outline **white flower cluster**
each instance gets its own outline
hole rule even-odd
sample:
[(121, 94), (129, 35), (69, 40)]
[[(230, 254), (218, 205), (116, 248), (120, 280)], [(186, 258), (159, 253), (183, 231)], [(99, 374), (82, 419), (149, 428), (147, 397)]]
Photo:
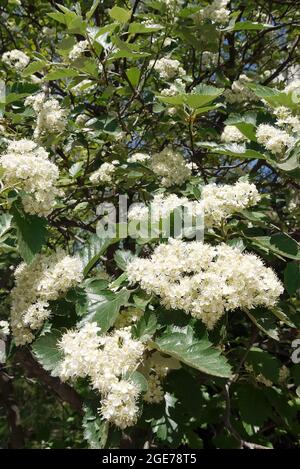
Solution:
[(244, 142), (248, 140), (247, 138), (236, 126), (232, 125), (226, 125), (221, 135), (221, 140), (226, 143), (237, 142), (239, 143)]
[(34, 136), (37, 140), (41, 136), (45, 134), (54, 133), (60, 133), (65, 129), (66, 125), (66, 111), (60, 107), (59, 101), (53, 98), (47, 99), (45, 93), (42, 92), (32, 96), (27, 97), (24, 104), (32, 106), (37, 115), (36, 127), (34, 132)]
[(179, 61), (175, 59), (176, 60), (164, 57), (156, 61), (150, 61), (149, 66), (158, 72), (161, 78), (165, 80), (169, 80), (174, 78), (177, 76), (183, 76), (185, 75), (185, 71), (181, 66)]
[(0, 339), (2, 335), (3, 336), (6, 337), (8, 334), (9, 336), (10, 330), (8, 321), (4, 320), (1, 320), (0, 323)]
[(300, 133), (300, 120), (298, 116), (294, 116), (289, 108), (282, 106), (280, 106), (274, 109), (274, 113), (277, 118), (276, 124), (280, 127), (286, 128), (289, 131), (297, 133)]
[(87, 40), (82, 40), (75, 44), (69, 53), (69, 57), (68, 55), (70, 61), (74, 61), (78, 59), (88, 48), (89, 44)]
[(185, 93), (185, 83), (180, 79), (176, 79), (174, 83), (169, 86), (171, 87), (162, 90), (161, 93), (162, 96), (174, 96), (178, 94)]
[(177, 209), (182, 207), (187, 217), (204, 217), (205, 227), (218, 226), (228, 217), (242, 210), (255, 205), (259, 202), (260, 196), (255, 185), (247, 182), (238, 181), (235, 185), (223, 185), (209, 184), (203, 187), (200, 201), (191, 201), (185, 197), (179, 197), (175, 194), (171, 194), (167, 196), (163, 194), (156, 194), (151, 202), (149, 207), (143, 204), (135, 204), (130, 207), (127, 219), (141, 222), (150, 221), (154, 223), (162, 219), (168, 218)]
[(147, 374), (148, 388), (143, 398), (146, 402), (151, 403), (158, 403), (162, 401), (164, 397), (164, 391), (162, 386), (162, 382), (167, 375), (171, 370), (180, 368), (180, 364), (177, 360), (170, 357), (165, 357), (158, 352), (156, 350), (150, 357), (145, 364), (144, 369)]
[(258, 143), (264, 145), (266, 149), (270, 151), (276, 155), (280, 155), (284, 153), (288, 149), (293, 146), (295, 142), (294, 138), (290, 136), (287, 132), (271, 125), (265, 124), (260, 124), (257, 129), (256, 134), (257, 139)]
[(18, 72), (22, 71), (28, 65), (30, 60), (28, 56), (20, 50), (15, 49), (10, 51), (6, 52), (2, 55), (2, 60), (8, 67), (13, 68)]
[(208, 19), (216, 23), (224, 24), (228, 22), (230, 11), (226, 8), (229, 2), (229, 0), (213, 0), (213, 2), (209, 5), (197, 13), (197, 16), (204, 20)]
[(77, 331), (69, 331), (63, 335), (59, 345), (64, 354), (60, 367), (59, 376), (64, 380), (80, 377), (89, 377), (94, 388), (101, 392), (101, 405), (100, 412), (103, 418), (123, 429), (134, 424), (137, 418), (138, 408), (136, 403), (139, 392), (139, 388), (130, 379), (130, 375), (138, 366), (144, 351), (144, 346), (140, 341), (132, 339), (129, 328), (117, 329), (112, 334), (100, 335), (100, 329), (96, 323), (88, 323)]
[(159, 221), (160, 219), (164, 219), (170, 216), (173, 211), (182, 206), (191, 216), (194, 215), (201, 214), (202, 206), (199, 206), (199, 203), (195, 201), (190, 201), (185, 197), (179, 197), (175, 194), (171, 194), (166, 196), (163, 194), (155, 194), (153, 199), (149, 207), (143, 204), (135, 204), (130, 207), (128, 214), (128, 219), (138, 221), (149, 221), (149, 219), (153, 222)]
[(3, 179), (6, 187), (15, 186), (26, 193), (22, 198), (24, 209), (27, 213), (36, 214), (39, 216), (47, 216), (52, 210), (55, 204), (55, 198), (60, 193), (55, 186), (59, 176), (59, 171), (56, 165), (49, 161), (48, 157), (49, 155), (44, 149), (31, 140), (24, 139), (16, 141), (13, 141), (9, 144), (5, 154), (0, 157), (0, 164), (4, 171)]
[(16, 345), (23, 345), (31, 342), (34, 338), (33, 332), (41, 328), (44, 322), (50, 315), (48, 300), (56, 300), (70, 288), (81, 282), (82, 278), (82, 264), (79, 258), (69, 256), (61, 249), (49, 256), (41, 254), (35, 257), (30, 265), (23, 263), (15, 270), (15, 278), (16, 282), (11, 294), (11, 325)]
[(148, 293), (153, 293), (159, 296), (163, 305), (169, 309), (180, 309), (196, 318), (201, 319), (208, 329), (212, 329), (225, 312), (238, 309), (247, 310), (260, 306), (270, 307), (274, 306), (284, 289), (272, 269), (266, 268), (261, 260), (253, 254), (243, 254), (237, 249), (224, 244), (215, 247), (195, 241), (188, 243), (178, 240), (170, 239), (168, 243), (158, 245), (149, 259), (135, 259), (127, 267), (128, 280), (132, 283), (139, 282), (142, 288)]
[(294, 80), (287, 85), (284, 90), (285, 93), (290, 94), (288, 93), (300, 92), (300, 81), (299, 79), (295, 79), (297, 80)]
[(151, 158), (150, 155), (143, 153), (138, 152), (133, 154), (129, 157), (128, 156), (127, 162), (132, 163), (143, 163), (150, 159)]
[(162, 178), (161, 181), (162, 186), (167, 187), (174, 185), (182, 185), (191, 175), (191, 171), (186, 162), (183, 156), (180, 152), (174, 150), (170, 147), (165, 147), (162, 151), (153, 155), (151, 161), (151, 167), (152, 171)]
[(213, 66), (217, 66), (218, 65), (219, 55), (218, 53), (214, 53), (209, 51), (204, 51), (202, 54), (201, 63), (204, 68), (209, 68)]
[(140, 309), (133, 307), (129, 307), (121, 310), (117, 319), (115, 323), (115, 328), (122, 328), (130, 326), (138, 321), (143, 315), (143, 311)]
[(246, 74), (241, 74), (238, 79), (232, 83), (231, 89), (225, 89), (224, 95), (228, 103), (241, 103), (249, 101), (257, 101), (258, 99), (251, 89), (248, 88), (247, 84), (251, 83), (252, 81)]
[(114, 174), (116, 169), (116, 167), (119, 163), (119, 161), (115, 160), (115, 161), (103, 163), (99, 168), (99, 169), (92, 173), (89, 179), (93, 183), (112, 183), (114, 178)]
[(201, 197), (201, 201), (203, 205), (205, 226), (207, 227), (220, 225), (226, 218), (233, 214), (257, 204), (260, 200), (260, 196), (255, 185), (248, 182), (239, 181), (233, 185), (221, 185), (219, 186), (213, 183), (203, 187)]

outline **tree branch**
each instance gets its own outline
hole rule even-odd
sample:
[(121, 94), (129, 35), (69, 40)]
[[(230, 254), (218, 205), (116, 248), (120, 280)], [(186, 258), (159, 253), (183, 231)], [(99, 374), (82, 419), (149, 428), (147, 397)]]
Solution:
[(81, 398), (77, 392), (71, 387), (68, 384), (62, 383), (60, 379), (56, 377), (52, 377), (34, 358), (28, 349), (24, 348), (20, 348), (15, 355), (15, 359), (20, 366), (24, 369), (29, 377), (38, 379), (39, 381), (43, 383), (55, 394), (64, 402), (68, 403), (76, 412), (83, 413), (82, 406), (82, 402)]

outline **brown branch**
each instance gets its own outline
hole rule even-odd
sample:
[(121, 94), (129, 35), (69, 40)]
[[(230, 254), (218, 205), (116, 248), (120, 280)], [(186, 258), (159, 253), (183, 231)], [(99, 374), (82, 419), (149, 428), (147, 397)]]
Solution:
[(9, 449), (20, 449), (24, 447), (24, 438), (23, 429), (21, 425), (20, 415), (19, 410), (14, 398), (14, 390), (12, 382), (12, 378), (3, 370), (0, 370), (0, 400), (6, 412), (8, 425), (10, 430), (10, 437), (8, 445)]
[(56, 377), (52, 377), (34, 358), (28, 349), (24, 348), (20, 348), (15, 355), (15, 359), (20, 366), (24, 369), (29, 377), (38, 379), (38, 380), (46, 385), (52, 392), (58, 396), (60, 400), (69, 404), (76, 412), (83, 413), (82, 406), (82, 401), (78, 393), (71, 387), (67, 383), (62, 383), (60, 379)]

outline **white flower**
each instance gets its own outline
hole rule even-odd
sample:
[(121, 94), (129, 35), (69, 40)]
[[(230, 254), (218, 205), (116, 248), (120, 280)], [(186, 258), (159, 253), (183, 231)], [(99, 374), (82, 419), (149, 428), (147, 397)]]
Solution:
[(59, 369), (59, 376), (64, 381), (71, 378), (84, 377), (88, 376), (96, 365), (98, 357), (98, 349), (101, 343), (100, 328), (98, 327), (96, 322), (86, 324), (79, 330), (72, 330), (65, 333), (59, 342), (58, 346), (63, 351), (64, 357)]
[(300, 131), (300, 120), (298, 116), (294, 116), (291, 111), (291, 110), (286, 107), (282, 106), (281, 106), (274, 109), (274, 114), (276, 115), (277, 119), (276, 123), (279, 127), (283, 127), (292, 132), (299, 133)]
[(7, 66), (11, 68), (15, 68), (17, 72), (21, 71), (28, 65), (30, 60), (28, 56), (20, 50), (15, 49), (10, 51), (6, 52), (2, 55), (2, 60)]
[(287, 93), (300, 92), (300, 81), (299, 79), (295, 79), (297, 80), (294, 80), (285, 87), (284, 92)]
[(236, 126), (232, 125), (226, 125), (221, 136), (221, 140), (226, 143), (235, 142), (244, 142), (248, 140), (247, 138)]
[(59, 250), (50, 256), (46, 256), (41, 254), (36, 256), (30, 265), (23, 263), (15, 270), (15, 286), (11, 293), (11, 326), (16, 345), (23, 345), (33, 340), (34, 336), (33, 331), (41, 328), (44, 322), (50, 315), (48, 300), (56, 300), (70, 288), (81, 282), (82, 278), (82, 264), (79, 258), (68, 256), (63, 250)]
[(281, 154), (289, 148), (292, 147), (295, 142), (294, 138), (290, 136), (287, 132), (276, 127), (266, 124), (260, 124), (257, 129), (256, 134), (257, 139), (258, 143), (264, 145), (266, 149), (270, 151), (276, 155)]
[(143, 163), (150, 159), (151, 158), (150, 155), (143, 153), (135, 153), (128, 157), (127, 161), (130, 163)]
[(174, 185), (181, 185), (187, 180), (188, 180), (191, 174), (191, 171), (187, 165), (185, 160), (183, 156), (180, 152), (175, 151), (170, 147), (165, 147), (161, 152), (157, 153), (152, 156), (151, 165), (152, 171), (162, 178), (161, 181), (162, 186), (167, 187)]
[(59, 172), (57, 166), (49, 161), (47, 152), (41, 147), (31, 140), (21, 139), (23, 140), (13, 141), (9, 144), (5, 154), (0, 157), (0, 164), (4, 171), (3, 179), (6, 186), (15, 186), (22, 190), (25, 194), (22, 198), (24, 209), (27, 213), (34, 214), (41, 216), (47, 216), (52, 210), (55, 204), (55, 199), (59, 192), (55, 186), (59, 176)]
[(162, 244), (156, 247), (150, 259), (135, 259), (127, 267), (128, 280), (132, 283), (139, 282), (142, 288), (149, 294), (157, 294), (161, 299), (161, 303), (168, 309), (180, 309), (203, 321), (210, 330), (216, 323), (225, 312), (237, 309), (250, 309), (260, 306), (270, 307), (274, 306), (284, 289), (272, 269), (266, 268), (261, 260), (253, 254), (243, 254), (239, 250), (224, 244), (214, 247), (197, 241), (188, 243), (173, 239), (167, 244)]
[(139, 341), (131, 338), (130, 328), (116, 329), (112, 334), (102, 335), (96, 322), (84, 325), (81, 329), (65, 333), (59, 342), (59, 346), (64, 356), (59, 368), (59, 376), (64, 380), (82, 377), (90, 377), (93, 388), (101, 392), (101, 407), (100, 412), (102, 417), (122, 429), (133, 425), (136, 421), (138, 410), (136, 402), (139, 392), (137, 386), (125, 377), (130, 375), (138, 366), (144, 351), (144, 345)]
[(226, 7), (228, 5), (229, 1), (230, 0), (214, 0), (211, 4), (199, 11), (196, 15), (198, 18), (203, 20), (208, 19), (214, 22), (224, 24), (228, 22), (229, 18), (230, 12)]
[(159, 74), (162, 79), (169, 80), (176, 77), (177, 76), (183, 76), (185, 75), (185, 71), (181, 66), (179, 61), (171, 59), (165, 57), (160, 59), (155, 62), (154, 60), (150, 61), (149, 66), (154, 68), (154, 70), (158, 71)]
[(92, 183), (112, 183), (113, 181), (113, 177), (116, 169), (117, 161), (115, 161), (110, 163), (106, 162), (101, 165), (98, 170), (91, 174), (90, 178), (89, 178)]
[(217, 226), (221, 224), (223, 220), (237, 212), (255, 205), (260, 201), (260, 196), (255, 185), (248, 182), (239, 181), (233, 185), (223, 185), (209, 184), (203, 187), (201, 197), (200, 204), (204, 212), (204, 222), (206, 227)]
[(80, 57), (88, 48), (89, 44), (87, 40), (82, 40), (75, 44), (69, 53), (69, 59), (70, 61), (74, 61)]
[(38, 113), (41, 109), (46, 99), (46, 94), (43, 92), (42, 92), (26, 97), (25, 102), (24, 101), (25, 106), (31, 106), (36, 113)]
[(59, 100), (51, 98), (45, 101), (41, 107), (37, 115), (37, 120), (36, 127), (34, 133), (35, 138), (39, 138), (42, 134), (57, 133), (63, 132), (67, 124), (66, 119), (66, 111), (60, 107)]
[(232, 83), (231, 89), (225, 90), (224, 95), (228, 103), (241, 103), (249, 101), (256, 101), (258, 100), (257, 96), (253, 93), (251, 89), (248, 88), (247, 84), (251, 83), (252, 81), (246, 74), (241, 74), (238, 79)]
[(9, 335), (10, 331), (9, 325), (8, 321), (4, 320), (1, 320), (0, 323), (0, 338), (1, 336), (1, 335), (5, 337), (5, 336)]
[(139, 390), (133, 382), (122, 380), (113, 385), (108, 395), (102, 400), (101, 404), (100, 413), (104, 419), (114, 424), (118, 427), (122, 429), (132, 426), (136, 423), (137, 419), (138, 409), (137, 403), (136, 403), (139, 391)]

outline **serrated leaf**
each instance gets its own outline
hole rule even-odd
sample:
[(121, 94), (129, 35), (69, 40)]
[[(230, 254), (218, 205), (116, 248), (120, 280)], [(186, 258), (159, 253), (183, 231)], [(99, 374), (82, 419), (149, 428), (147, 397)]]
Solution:
[(145, 312), (145, 313), (139, 320), (132, 328), (132, 332), (134, 336), (134, 337), (139, 338), (139, 339), (143, 337), (152, 337), (156, 331), (158, 327), (156, 314), (154, 313), (149, 310)]
[(121, 307), (127, 304), (130, 296), (130, 291), (123, 289), (118, 292), (114, 293), (108, 290), (97, 293), (95, 292), (87, 291), (87, 299), (86, 314), (80, 324), (84, 324), (87, 322), (96, 322), (101, 329), (102, 334), (112, 327), (118, 316)]
[(89, 239), (87, 243), (84, 247), (79, 253), (81, 259), (83, 264), (84, 269), (83, 272), (85, 277), (99, 260), (101, 256), (105, 253), (106, 249), (112, 244), (118, 242), (118, 238), (105, 237), (107, 238), (101, 238), (96, 235), (92, 235)]
[(16, 227), (17, 231), (18, 249), (20, 254), (27, 263), (30, 263), (36, 254), (40, 251), (46, 240), (46, 236), (47, 232), (46, 227), (46, 220), (37, 216), (26, 214), (21, 208), (14, 204), (11, 209), (11, 212), (13, 216), (13, 221)]
[(57, 347), (57, 343), (61, 337), (61, 332), (57, 330), (54, 330), (49, 333), (43, 335), (34, 341), (32, 345), (32, 350), (38, 362), (42, 365), (45, 370), (50, 371), (52, 376), (57, 376), (60, 363), (63, 358), (63, 352)]
[(213, 347), (211, 342), (205, 337), (199, 339), (195, 337), (193, 330), (190, 326), (182, 328), (171, 327), (170, 327), (165, 331), (163, 335), (155, 339), (153, 346), (163, 353), (170, 355), (189, 366), (193, 367), (206, 374), (221, 377), (227, 378), (231, 377), (231, 368), (225, 357), (221, 356), (220, 351)]
[(84, 405), (83, 409), (84, 413), (82, 425), (83, 425), (83, 435), (85, 439), (88, 443), (90, 449), (101, 449), (105, 448), (108, 436), (109, 427), (109, 423), (101, 418), (90, 406)]

